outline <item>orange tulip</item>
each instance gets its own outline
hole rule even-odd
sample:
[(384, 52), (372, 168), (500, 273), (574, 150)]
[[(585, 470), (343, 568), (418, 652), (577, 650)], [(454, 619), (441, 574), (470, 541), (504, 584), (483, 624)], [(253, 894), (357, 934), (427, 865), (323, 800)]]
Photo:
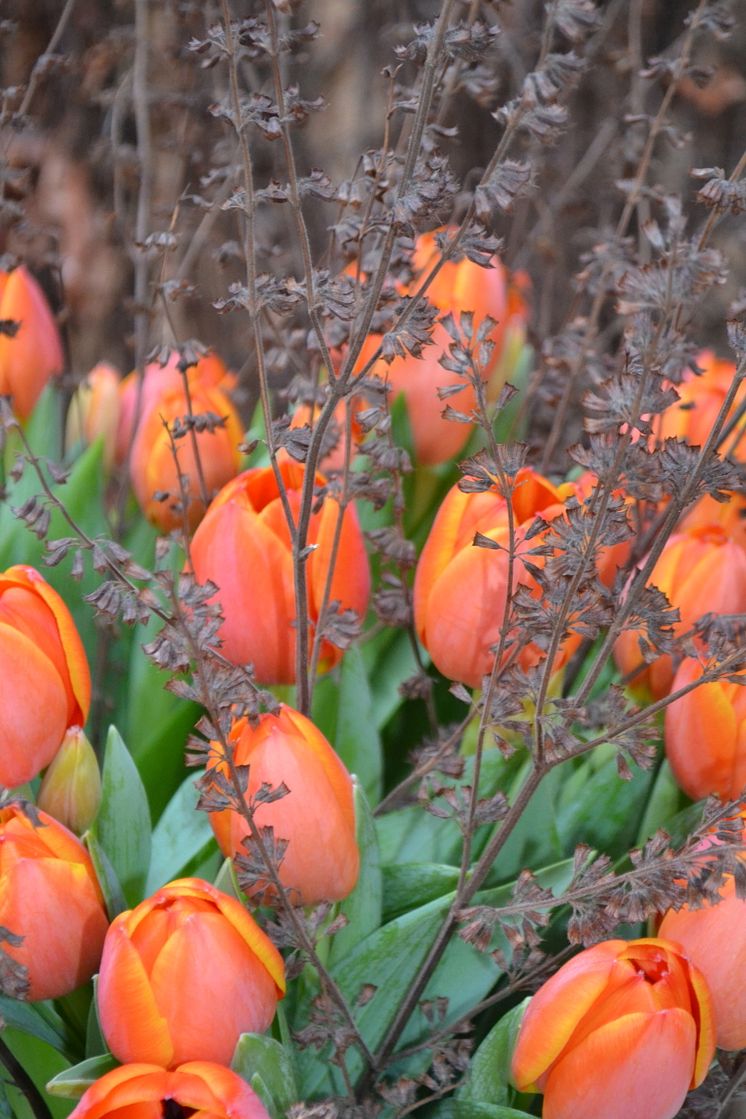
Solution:
[(159, 1119), (165, 1116), (174, 1117), (189, 1116), (193, 1119), (269, 1119), (267, 1111), (259, 1098), (244, 1080), (229, 1069), (207, 1061), (193, 1061), (169, 1071), (154, 1064), (136, 1063), (123, 1065), (105, 1074), (86, 1091), (72, 1114), (71, 1119)]
[(104, 462), (109, 469), (114, 461), (116, 446), (116, 434), (119, 421), (120, 405), (120, 375), (113, 366), (103, 362), (96, 365), (81, 382), (70, 403), (66, 423), (66, 443), (70, 447), (79, 441), (87, 445), (102, 437), (104, 445)]
[(10, 272), (0, 271), (0, 320), (7, 320), (21, 324), (14, 336), (0, 332), (0, 394), (10, 394), (15, 413), (22, 419), (27, 419), (51, 376), (61, 373), (64, 366), (63, 350), (58, 329), (45, 297), (37, 282), (24, 266), (20, 265)]
[(724, 532), (746, 550), (746, 494), (729, 492), (727, 501), (721, 502), (706, 494), (697, 501), (682, 518), (677, 531), (687, 532), (714, 524), (720, 525)]
[[(506, 503), (496, 490), (465, 494), (455, 486), (443, 501), (419, 560), (414, 587), (414, 608), (417, 633), (437, 668), (446, 676), (476, 688), (491, 669), (494, 657), (492, 650), (500, 637), (508, 591), (508, 550), (511, 541)], [(516, 551), (513, 568), (513, 591), (519, 583), (540, 591), (521, 559), (541, 542), (539, 537), (525, 542), (526, 533), (537, 515), (548, 521), (563, 513), (565, 499), (574, 491), (571, 484), (556, 486), (529, 467), (519, 471), (511, 501), (516, 532)], [(524, 668), (536, 663), (540, 653), (535, 645), (527, 646), (520, 658)], [(559, 669), (578, 640), (566, 640), (554, 666)], [(500, 546), (498, 550), (472, 545), (477, 531)], [(543, 562), (541, 556), (529, 556), (528, 560), (538, 566)]]
[[(389, 365), (381, 359), (374, 364), (370, 372), (389, 382), (395, 396), (404, 395), (418, 463), (431, 465), (447, 461), (464, 449), (474, 425), (443, 419), (442, 414), (447, 402), (438, 397), (437, 389), (457, 385), (465, 387), (448, 402), (458, 411), (469, 414), (476, 405), (475, 392), (467, 379), (441, 365), (440, 360), (453, 340), (441, 324), (437, 323), (431, 339), (419, 359), (409, 356), (397, 357)], [(489, 315), (498, 322), (486, 337), (494, 346), (489, 364), (482, 372), (488, 377), (490, 395), (494, 400), (513, 369), (504, 360), (508, 352), (515, 358), (522, 351), (528, 310), (525, 298), (527, 279), (522, 273), (511, 278), (496, 256), (490, 268), (485, 269), (467, 259), (444, 264), (427, 290), (427, 298), (442, 314), (451, 313), (458, 318), (461, 312), (474, 311), (474, 336), (485, 319)], [(413, 259), (415, 278), (408, 292), (413, 295), (440, 256), (435, 241), (435, 231), (421, 235), (416, 242)], [(381, 342), (381, 335), (370, 335), (362, 349), (357, 368), (363, 369)]]
[[(746, 688), (724, 679), (699, 686), (667, 707), (665, 718), (665, 747), (668, 760), (678, 784), (694, 800), (714, 794), (725, 800), (738, 799), (746, 790)], [(696, 659), (689, 658), (682, 662), (673, 681), (672, 692), (684, 687), (702, 677), (703, 668)]]
[(88, 980), (97, 968), (108, 923), (102, 896), (89, 855), (79, 840), (57, 821), (38, 809), (25, 810), (21, 804), (14, 803), (0, 809), (0, 925), (24, 939), (16, 948), (4, 942), (3, 950), (28, 970), (29, 999), (36, 1000), (60, 997), (69, 993)]
[(746, 1046), (746, 901), (737, 897), (734, 880), (730, 875), (721, 890), (721, 900), (716, 904), (707, 904), (695, 910), (685, 906), (679, 911), (668, 910), (661, 923), (658, 934), (681, 945), (688, 958), (703, 974), (711, 994), (715, 1020), (717, 1046), (727, 1050), (740, 1050)]
[(120, 914), (111, 925), (104, 944), (97, 991), (100, 1024), (111, 1051), (121, 1062), (148, 1060), (165, 1067), (174, 1067), (188, 1060), (209, 1060), (228, 1065), (241, 1032), (264, 1032), (274, 1017), (277, 1001), (285, 994), (284, 962), (271, 942), (240, 903), (203, 880), (186, 878), (169, 883), (132, 910)]
[[(225, 619), (219, 631), (224, 655), (237, 664), (253, 664), (257, 681), (265, 685), (295, 682), (295, 622), (296, 615), (290, 535), (273, 471), (270, 467), (249, 469), (227, 484), (211, 504), (191, 543), (191, 553), (194, 575), (201, 584), (211, 580), (220, 588), (212, 600), (219, 602)], [(344, 513), (329, 598), (362, 617), (366, 612), (370, 587), (369, 566), (355, 508), (349, 504)], [(310, 518), (308, 543), (316, 547), (306, 560), (309, 619), (315, 626), (322, 608), (340, 508), (336, 500), (328, 496)], [(298, 517), (305, 468), (285, 457), (279, 464), (293, 516)], [(321, 663), (328, 668), (339, 660), (342, 652), (324, 640), (321, 652)], [(319, 486), (324, 483), (323, 475), (316, 476)]]
[(512, 1061), (512, 1078), (520, 1091), (544, 1092), (543, 1117), (551, 1119), (674, 1119), (687, 1093), (703, 1081), (714, 1052), (714, 1027), (708, 991), (702, 976), (675, 944), (659, 938), (631, 941), (613, 940), (594, 945), (568, 962), (534, 995), (523, 1020)]
[[(704, 371), (699, 377), (688, 369), (682, 382), (675, 387), (680, 399), (668, 408), (658, 417), (653, 425), (655, 436), (661, 441), (669, 437), (685, 438), (690, 444), (700, 446), (706, 441), (735, 374), (736, 367), (733, 362), (720, 359), (711, 351), (707, 350), (697, 354), (696, 363)], [(746, 441), (742, 438), (736, 447), (735, 456), (740, 461), (746, 460)], [(731, 417), (746, 398), (746, 386), (742, 386), (734, 402)], [(733, 437), (724, 444), (727, 451)], [(744, 432), (745, 426), (742, 422), (740, 430)]]
[[(727, 614), (746, 612), (746, 552), (726, 534), (718, 524), (705, 527), (675, 534), (667, 542), (650, 576), (650, 584), (665, 593), (671, 604), (680, 610), (680, 621), (673, 626), (674, 634), (684, 634), (704, 613)], [(647, 687), (655, 700), (668, 694), (673, 680), (673, 668), (670, 655), (660, 656), (650, 664), (644, 666), (639, 646), (637, 630), (628, 630), (619, 637), (614, 648), (614, 655), (621, 672), (626, 676), (642, 666), (642, 670), (634, 676), (634, 685)]]
[[(289, 841), (279, 868), (279, 878), (295, 903), (307, 905), (344, 899), (355, 886), (359, 870), (359, 854), (356, 839), (351, 777), (323, 734), (304, 715), (282, 704), (278, 714), (262, 714), (255, 726), (243, 717), (232, 726), (229, 738), (235, 764), (249, 766), (248, 797), (253, 797), (265, 782), (275, 788), (284, 783), (290, 791), (283, 798), (256, 806), (255, 817), (258, 827), (272, 826), (275, 838)], [(242, 851), (242, 840), (250, 833), (247, 823), (236, 811), (226, 810), (210, 814), (210, 821), (223, 854), (231, 857)], [(211, 743), (218, 757), (224, 756), (220, 743)], [(228, 766), (222, 761), (216, 768), (226, 774)]]
[(71, 616), (62, 599), (34, 568), (17, 564), (0, 576), (0, 783), (10, 787), (29, 781), (48, 765), (59, 748), (68, 727), (85, 723), (90, 704), (91, 682), (85, 652)]

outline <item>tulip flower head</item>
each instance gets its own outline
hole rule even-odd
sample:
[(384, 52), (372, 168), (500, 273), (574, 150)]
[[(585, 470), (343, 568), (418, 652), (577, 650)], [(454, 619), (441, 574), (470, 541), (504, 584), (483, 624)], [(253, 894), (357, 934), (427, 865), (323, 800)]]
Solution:
[(284, 965), (275, 947), (240, 903), (200, 879), (183, 879), (169, 883), (132, 910), (120, 914), (111, 925), (104, 944), (97, 993), (100, 1024), (111, 1051), (122, 1062), (147, 1060), (171, 1068), (189, 1060), (209, 1060), (228, 1065), (240, 1033), (265, 1031), (274, 1017), (277, 1002), (285, 992)]
[[(733, 800), (743, 795), (746, 788), (746, 688), (736, 683), (722, 679), (698, 686), (669, 705), (666, 710), (664, 739), (667, 757), (677, 782), (688, 796), (695, 800), (714, 794), (724, 800)], [(688, 658), (680, 665), (673, 682), (672, 691), (677, 691), (702, 677), (703, 668), (695, 658)]]
[[(212, 582), (219, 588), (212, 600), (220, 604), (224, 618), (219, 634), (224, 655), (235, 664), (253, 664), (257, 681), (263, 685), (295, 682), (296, 610), (293, 576), (292, 544), (275, 475), (270, 467), (250, 469), (228, 483), (211, 504), (191, 543), (191, 558), (195, 577), (199, 583)], [(327, 602), (337, 602), (339, 610), (351, 609), (360, 617), (365, 616), (370, 588), (369, 565), (354, 504), (345, 508), (335, 556), (335, 542), (340, 505), (328, 495), (310, 518), (308, 541), (313, 550), (306, 559), (309, 621), (316, 626), (326, 595), (330, 564), (334, 555), (334, 566)], [(278, 462), (291, 511), (297, 520), (305, 468), (285, 457)], [(341, 650), (324, 639), (319, 663), (327, 669), (341, 658)], [(325, 479), (318, 474), (316, 483), (323, 486)]]
[(13, 803), (0, 809), (0, 925), (22, 939), (19, 945), (3, 944), (4, 951), (28, 971), (28, 998), (33, 1001), (66, 995), (88, 980), (97, 969), (108, 924), (103, 898), (89, 855), (79, 840), (45, 812)]
[(23, 420), (28, 418), (49, 379), (62, 372), (64, 361), (62, 346), (58, 329), (43, 292), (32, 275), (21, 265), (9, 272), (0, 271), (0, 319), (19, 324), (16, 332), (0, 332), (0, 394), (10, 395), (15, 413)]
[(150, 1063), (125, 1064), (108, 1072), (86, 1090), (70, 1119), (122, 1119), (126, 1116), (136, 1116), (140, 1119), (184, 1119), (188, 1116), (194, 1119), (270, 1119), (260, 1099), (243, 1079), (229, 1069), (208, 1061), (192, 1061), (170, 1071)]
[[(275, 841), (288, 841), (279, 869), (279, 878), (293, 902), (306, 905), (343, 899), (353, 890), (359, 874), (359, 855), (356, 837), (351, 777), (327, 740), (308, 718), (284, 704), (277, 714), (264, 713), (253, 726), (245, 717), (235, 722), (228, 737), (236, 765), (249, 766), (248, 799), (254, 797), (264, 784), (276, 789), (283, 784), (289, 792), (278, 800), (257, 804), (254, 810), (257, 827), (273, 827)], [(210, 814), (211, 823), (222, 852), (231, 857), (243, 851), (242, 841), (249, 833), (248, 823), (233, 809)], [(224, 754), (220, 743), (210, 744), (219, 760)], [(221, 760), (216, 768), (225, 774), (228, 766)], [(258, 885), (266, 893), (266, 882)]]
[(84, 724), (90, 706), (91, 680), (85, 652), (71, 616), (62, 599), (33, 567), (17, 565), (0, 574), (0, 784), (12, 787), (30, 780), (51, 762), (62, 742), (67, 727)]
[[(713, 524), (685, 532), (679, 532), (669, 538), (650, 576), (649, 584), (659, 589), (680, 612), (680, 620), (671, 626), (674, 635), (687, 633), (704, 613), (735, 614), (746, 612), (746, 551), (723, 531), (721, 525)], [(634, 675), (634, 685), (647, 687), (654, 700), (661, 698), (670, 692), (674, 674), (671, 656), (662, 655), (645, 665), (639, 645), (640, 631), (631, 629), (622, 633), (614, 646), (614, 656), (622, 675)]]
[(96, 365), (81, 382), (70, 403), (66, 421), (66, 444), (69, 448), (79, 442), (90, 445), (99, 437), (104, 441), (103, 457), (106, 467), (110, 468), (114, 461), (120, 409), (120, 375), (113, 366), (103, 362)]
[(78, 835), (82, 835), (92, 823), (96, 816), (101, 802), (101, 775), (96, 755), (90, 742), (80, 727), (74, 726), (68, 730), (59, 749), (45, 773), (37, 798), (37, 805)]
[(689, 1089), (702, 1083), (714, 1052), (714, 1025), (706, 982), (677, 945), (662, 939), (644, 939), (635, 941), (611, 940), (593, 946), (566, 963), (534, 996), (523, 1019), (512, 1060), (512, 1078), (519, 1090), (544, 1092), (543, 1117), (549, 1119), (674, 1119)]
[[(696, 363), (702, 372), (699, 376), (689, 369), (680, 384), (675, 387), (680, 399), (667, 408), (654, 422), (655, 437), (660, 441), (670, 437), (683, 438), (692, 445), (700, 446), (704, 444), (712, 428), (736, 373), (736, 365), (732, 362), (717, 358), (712, 351), (706, 350), (697, 354)], [(745, 428), (742, 421), (739, 429), (732, 438), (735, 446), (734, 456), (740, 461), (746, 460), (746, 447)], [(733, 416), (746, 399), (746, 386), (742, 385), (726, 420)]]
[(708, 902), (696, 910), (684, 905), (679, 911), (669, 910), (660, 924), (658, 935), (679, 944), (689, 959), (703, 974), (711, 994), (716, 1028), (716, 1042), (718, 1047), (728, 1050), (739, 1050), (746, 1047), (746, 901), (737, 896), (735, 882), (729, 875), (720, 891), (720, 902)]
[[(442, 503), (420, 558), (414, 585), (414, 608), (417, 633), (438, 669), (447, 677), (477, 688), (491, 668), (504, 619), (508, 589), (510, 520), (505, 499), (494, 489), (477, 493), (464, 493), (455, 486)], [(536, 536), (528, 543), (525, 536), (537, 515), (548, 521), (562, 514), (566, 498), (574, 491), (572, 485), (555, 486), (530, 468), (519, 470), (511, 500), (516, 546), (513, 567), (513, 590), (520, 584), (540, 590), (520, 558), (541, 541)], [(540, 652), (531, 644), (520, 655), (525, 667), (535, 664)], [(494, 542), (498, 549), (473, 545), (476, 532)], [(569, 654), (572, 640), (566, 641), (554, 667), (559, 668)], [(539, 567), (542, 557), (531, 555), (530, 560)]]

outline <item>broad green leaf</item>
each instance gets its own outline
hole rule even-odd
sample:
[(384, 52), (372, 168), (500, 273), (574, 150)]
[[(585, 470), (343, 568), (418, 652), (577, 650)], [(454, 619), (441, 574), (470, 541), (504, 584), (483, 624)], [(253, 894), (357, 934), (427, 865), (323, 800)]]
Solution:
[[(536, 1119), (532, 1113), (499, 1104), (456, 1099), (449, 1099), (438, 1104), (433, 1113), (440, 1119)], [(603, 1119), (600, 1115), (597, 1119)]]
[(383, 869), (384, 920), (390, 921), (408, 910), (426, 903), (454, 890), (458, 882), (459, 872), (457, 867), (443, 864), (423, 863), (403, 863), (387, 865)]
[(664, 828), (669, 832), (671, 823), (686, 803), (686, 798), (677, 784), (667, 760), (663, 759), (660, 764), (651, 789), (634, 845), (641, 846), (659, 829)]
[(350, 772), (358, 776), (369, 800), (373, 805), (380, 799), (382, 779), (382, 757), (380, 736), (377, 727), (374, 707), (362, 654), (356, 645), (346, 652), (341, 668), (338, 696), (337, 716), (334, 743), (336, 751)]
[[(290, 1106), (298, 1100), (295, 1071), (292, 1053), (278, 1041), (268, 1036), (245, 1032), (239, 1039), (230, 1066), (257, 1090), (268, 1109), (273, 1119), (282, 1119)], [(255, 1085), (255, 1078), (259, 1083)]]
[[(69, 1062), (57, 1051), (38, 1038), (6, 1026), (2, 1034), (2, 1041), (21, 1065), (44, 1099), (46, 1083), (69, 1066)], [(6, 1079), (8, 1096), (16, 1119), (39, 1119), (34, 1114), (25, 1095)], [(72, 1109), (72, 1102), (56, 1099), (46, 1099), (53, 1119), (66, 1119)]]
[(93, 997), (90, 1005), (86, 1033), (86, 1044), (85, 1053), (87, 1058), (98, 1057), (108, 1053), (108, 1048), (101, 1027), (98, 1015), (97, 994), (98, 977), (96, 974), (93, 978)]
[(560, 767), (562, 778), (555, 806), (555, 816), (563, 853), (568, 855), (579, 843), (585, 843), (615, 857), (625, 853), (634, 842), (640, 825), (640, 819), (653, 779), (652, 773), (641, 769), (633, 763), (631, 780), (622, 780), (617, 772), (616, 749), (610, 744), (602, 744), (580, 762)]
[(78, 1100), (94, 1082), (107, 1073), (119, 1066), (119, 1062), (109, 1053), (89, 1058), (78, 1064), (66, 1069), (55, 1076), (47, 1083), (46, 1089), (49, 1094), (55, 1097), (73, 1100)]
[[(542, 780), (502, 850), (494, 870), (495, 875), (501, 880), (513, 880), (523, 869), (554, 863), (566, 854), (559, 836), (555, 820), (555, 807), (561, 784), (560, 767), (555, 767)], [(523, 784), (530, 769), (530, 762), (526, 761), (522, 769), (514, 780), (508, 797), (512, 802)]]
[(366, 643), (362, 650), (367, 667), (376, 726), (380, 729), (384, 726), (403, 701), (399, 688), (402, 683), (417, 672), (418, 668), (409, 637), (404, 631), (384, 630), (378, 638)]
[(121, 884), (125, 898), (130, 905), (137, 904), (142, 898), (150, 860), (151, 838), (150, 815), (146, 793), (137, 769), (117, 729), (111, 726), (107, 737), (102, 776), (102, 803), (91, 830), (106, 854)]
[(12, 1027), (22, 1032), (33, 1036), (49, 1045), (62, 1054), (69, 1056), (71, 1048), (71, 1038), (63, 1020), (58, 1016), (50, 1004), (42, 1003), (28, 1003), (0, 995), (0, 1018), (5, 1026)]
[(92, 861), (97, 878), (103, 894), (109, 919), (114, 920), (117, 915), (129, 907), (117, 875), (107, 855), (93, 831), (89, 830), (85, 833), (83, 838)]
[(360, 853), (360, 874), (355, 889), (339, 906), (339, 912), (347, 918), (349, 924), (333, 937), (329, 955), (330, 964), (344, 957), (369, 934), (380, 927), (382, 915), (382, 879), (376, 831), (368, 802), (360, 783), (354, 778), (354, 798), (356, 825), (356, 836)]
[(509, 1101), (510, 1064), (520, 1024), (530, 999), (526, 999), (509, 1011), (493, 1028), (481, 1044), (474, 1055), (467, 1075), (457, 1094), (459, 1100), (507, 1105)]
[(145, 895), (149, 895), (169, 881), (182, 876), (184, 868), (209, 850), (215, 843), (208, 815), (197, 809), (198, 792), (194, 784), (201, 774), (198, 770), (186, 779), (169, 802), (153, 831), (150, 865), (145, 886)]

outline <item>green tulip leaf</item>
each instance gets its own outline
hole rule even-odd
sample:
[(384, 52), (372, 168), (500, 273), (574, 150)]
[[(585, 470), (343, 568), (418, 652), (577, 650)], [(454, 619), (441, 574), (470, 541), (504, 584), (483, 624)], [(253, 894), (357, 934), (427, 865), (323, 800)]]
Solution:
[(89, 1058), (59, 1073), (47, 1083), (46, 1088), (50, 1095), (61, 1098), (74, 1100), (79, 1099), (90, 1086), (102, 1076), (119, 1066), (119, 1063), (109, 1052)]
[(273, 1119), (282, 1119), (289, 1107), (298, 1100), (295, 1071), (291, 1053), (279, 1042), (269, 1036), (245, 1032), (238, 1040), (230, 1067), (250, 1084), (263, 1101)]
[(72, 1046), (72, 1040), (68, 1037), (64, 1021), (56, 1013), (49, 1003), (29, 1003), (0, 995), (0, 1019), (4, 1026), (8, 1026), (35, 1037), (49, 1045), (62, 1054), (69, 1056)]
[(337, 718), (333, 745), (350, 772), (357, 775), (371, 804), (377, 803), (381, 796), (382, 773), (382, 753), (380, 736), (377, 726), (374, 704), (361, 651), (357, 646), (352, 646), (345, 654), (341, 669), (337, 698)]
[(110, 921), (114, 920), (117, 915), (129, 907), (117, 875), (107, 855), (93, 831), (89, 830), (85, 833), (83, 838), (91, 859), (105, 901), (107, 913)]
[(483, 1102), (477, 1102), (466, 1100), (451, 1099), (444, 1101), (437, 1106), (433, 1113), (440, 1119), (536, 1119), (531, 1113), (508, 1106)]
[(91, 830), (95, 838), (103, 849), (121, 885), (125, 898), (131, 906), (141, 901), (150, 861), (151, 841), (150, 814), (146, 792), (136, 766), (116, 727), (111, 727), (107, 736), (102, 776), (102, 799), (100, 808)]
[(348, 924), (333, 937), (329, 955), (330, 965), (347, 955), (360, 941), (380, 927), (382, 914), (382, 879), (377, 837), (372, 814), (364, 791), (357, 779), (353, 777), (356, 827), (356, 836), (360, 854), (360, 873), (355, 889), (339, 906), (339, 913), (347, 918)]
[(521, 1022), (530, 999), (527, 998), (500, 1019), (483, 1041), (474, 1055), (466, 1079), (457, 1094), (459, 1101), (480, 1102), (508, 1105), (510, 1090), (509, 1084), (511, 1060)]
[(200, 777), (200, 772), (195, 772), (184, 781), (171, 799), (153, 831), (150, 864), (145, 886), (145, 895), (149, 895), (171, 880), (184, 876), (185, 868), (207, 853), (215, 844), (214, 838), (208, 815), (196, 808), (199, 794), (194, 782)]
[(454, 890), (458, 882), (459, 874), (458, 868), (450, 865), (430, 863), (403, 863), (387, 865), (383, 869), (384, 916), (386, 921), (390, 921), (412, 908), (426, 903)]

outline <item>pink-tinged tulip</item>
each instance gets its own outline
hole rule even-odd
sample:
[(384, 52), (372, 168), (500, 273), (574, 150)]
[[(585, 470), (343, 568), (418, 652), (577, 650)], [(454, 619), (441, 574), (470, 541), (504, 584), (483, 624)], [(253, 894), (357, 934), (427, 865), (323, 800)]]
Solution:
[[(177, 1119), (188, 1116), (192, 1119), (270, 1119), (267, 1111), (259, 1098), (244, 1080), (229, 1069), (207, 1061), (192, 1061), (168, 1071), (154, 1064), (138, 1063), (126, 1064), (107, 1073), (86, 1090), (70, 1119)], [(197, 1017), (203, 1011), (201, 1006), (190, 1010)]]
[[(661, 441), (670, 437), (682, 438), (692, 445), (701, 446), (706, 441), (734, 378), (736, 367), (733, 362), (720, 359), (711, 351), (707, 350), (697, 354), (696, 363), (704, 371), (698, 376), (689, 370), (680, 384), (675, 386), (680, 399), (664, 411), (655, 421), (653, 427), (655, 437)], [(738, 408), (746, 399), (746, 386), (741, 385), (728, 418), (734, 415)], [(737, 442), (735, 457), (741, 461), (746, 460), (746, 437)], [(737, 434), (724, 444), (724, 449), (728, 451), (731, 441), (737, 441)], [(744, 426), (741, 422), (740, 432), (744, 432)]]
[[(468, 415), (476, 406), (474, 390), (467, 378), (443, 367), (441, 357), (448, 354), (453, 338), (440, 323), (436, 324), (430, 343), (424, 347), (421, 358), (409, 356), (396, 357), (389, 365), (381, 359), (373, 365), (371, 372), (391, 384), (394, 396), (405, 396), (417, 461), (428, 466), (444, 462), (461, 452), (473, 430), (473, 424), (444, 419), (442, 413), (448, 402), (456, 410)], [(457, 319), (462, 312), (473, 312), (474, 337), (487, 316), (497, 321), (485, 338), (494, 345), (489, 365), (479, 372), (488, 380), (490, 398), (495, 400), (523, 349), (528, 311), (526, 296), (528, 281), (523, 274), (512, 277), (496, 257), (491, 268), (483, 268), (465, 258), (444, 264), (427, 290), (427, 299), (438, 308), (440, 316), (450, 313)], [(421, 235), (416, 242), (413, 261), (416, 276), (407, 292), (413, 295), (440, 256), (435, 240), (435, 231)], [(358, 370), (365, 366), (381, 343), (381, 335), (373, 334), (366, 340), (357, 365)], [(437, 389), (463, 385), (462, 391), (446, 400), (439, 398)]]
[[(223, 421), (222, 425), (198, 427), (174, 440), (172, 432), (190, 412), (183, 385), (162, 392), (141, 417), (134, 440), (130, 460), (130, 474), (135, 495), (146, 517), (164, 533), (182, 526), (185, 518), (181, 507), (186, 500), (186, 520), (190, 530), (194, 530), (204, 514), (206, 506), (202, 495), (203, 489), (208, 502), (225, 483), (235, 476), (241, 465), (241, 455), (238, 447), (243, 435), (243, 428), (237, 413), (222, 390), (195, 380), (190, 386), (191, 414), (196, 417), (210, 413)], [(188, 491), (182, 496), (180, 476), (185, 477)]]
[(512, 1078), (519, 1090), (544, 1092), (543, 1118), (553, 1119), (674, 1119), (689, 1089), (702, 1083), (714, 1052), (714, 1027), (707, 983), (678, 947), (664, 939), (644, 939), (635, 941), (611, 940), (593, 946), (566, 963), (532, 998), (522, 1023), (512, 1061)]
[[(746, 688), (724, 679), (701, 685), (669, 705), (666, 710), (664, 735), (666, 754), (677, 782), (692, 799), (697, 800), (712, 794), (724, 800), (738, 799), (746, 790)], [(676, 691), (698, 680), (704, 671), (697, 660), (688, 657), (678, 668), (671, 690)]]
[[(417, 633), (437, 668), (447, 677), (477, 688), (491, 669), (504, 618), (508, 584), (510, 533), (507, 505), (496, 489), (468, 495), (455, 486), (444, 499), (421, 555), (414, 584), (414, 608)], [(519, 471), (511, 500), (517, 546), (513, 567), (513, 591), (520, 583), (539, 593), (539, 588), (523, 562), (523, 558), (540, 567), (543, 557), (526, 554), (542, 542), (539, 536), (526, 541), (525, 535), (537, 516), (549, 521), (563, 513), (565, 500), (574, 491), (571, 484), (556, 486), (529, 467)], [(559, 669), (578, 642), (573, 636), (565, 641), (553, 668)], [(533, 643), (524, 649), (520, 661), (526, 667), (536, 663), (540, 652)], [(472, 544), (477, 532), (499, 546), (497, 550)]]
[(684, 907), (678, 911), (668, 910), (659, 927), (659, 935), (680, 945), (690, 960), (704, 975), (711, 995), (715, 1021), (717, 1046), (727, 1050), (739, 1050), (746, 1047), (746, 901), (736, 896), (735, 881), (729, 876), (721, 890), (721, 900), (716, 904), (707, 904), (695, 910)]
[(110, 468), (114, 461), (120, 410), (120, 375), (114, 367), (106, 363), (98, 363), (88, 374), (79, 385), (70, 403), (66, 423), (66, 442), (69, 447), (79, 442), (89, 445), (101, 438), (104, 446), (103, 455), (105, 465)]
[(44, 812), (14, 803), (0, 809), (0, 925), (24, 939), (17, 948), (4, 942), (3, 950), (27, 970), (29, 983), (28, 998), (32, 1001), (59, 997), (69, 993), (88, 980), (97, 968), (108, 923), (102, 896), (89, 855), (79, 840), (63, 826)]
[(0, 332), (0, 394), (10, 395), (15, 413), (22, 420), (28, 418), (49, 379), (62, 371), (64, 364), (62, 345), (58, 329), (43, 292), (31, 274), (22, 265), (9, 272), (0, 271), (0, 319), (20, 324), (15, 334)]
[[(219, 631), (223, 654), (235, 664), (253, 664), (257, 681), (265, 685), (295, 682), (296, 607), (294, 590), (292, 549), (287, 522), (273, 471), (268, 467), (249, 469), (227, 484), (213, 501), (192, 540), (191, 556), (195, 578), (201, 583), (212, 581), (219, 589), (212, 601), (219, 602), (225, 619)], [(351, 609), (362, 618), (366, 613), (371, 580), (363, 538), (354, 506), (349, 504), (344, 513), (328, 601), (339, 603), (342, 610)], [(307, 557), (308, 613), (312, 628), (320, 619), (341, 506), (328, 495), (310, 518), (308, 544), (316, 547)], [(278, 463), (294, 518), (298, 517), (305, 468), (285, 457)], [(322, 642), (320, 664), (328, 668), (339, 660), (342, 652), (327, 641)], [(317, 475), (318, 485), (324, 485), (323, 476)]]
[[(276, 788), (284, 784), (290, 792), (276, 801), (256, 805), (255, 820), (258, 827), (273, 827), (275, 839), (289, 841), (279, 868), (279, 878), (294, 903), (307, 905), (344, 899), (357, 883), (359, 868), (351, 777), (325, 737), (308, 718), (283, 704), (278, 714), (262, 714), (254, 726), (244, 717), (232, 726), (229, 738), (235, 764), (249, 767), (247, 798), (253, 798), (264, 783)], [(250, 833), (247, 823), (235, 810), (225, 810), (209, 816), (222, 853), (231, 857), (243, 851), (242, 840)], [(211, 746), (218, 757), (222, 756), (222, 746), (214, 741)], [(227, 775), (227, 765), (222, 761), (216, 768)]]
[(97, 991), (99, 1017), (104, 1035), (113, 1054), (122, 1062), (147, 1060), (171, 1068), (189, 1060), (209, 1060), (228, 1065), (240, 1033), (265, 1031), (274, 1017), (277, 1000), (285, 995), (284, 962), (271, 942), (240, 903), (203, 880), (187, 878), (169, 883), (132, 910), (120, 914), (111, 925), (104, 944)]
[(68, 727), (84, 723), (90, 706), (91, 682), (85, 652), (71, 616), (62, 599), (34, 568), (17, 564), (0, 575), (0, 783), (10, 788), (30, 780), (49, 764), (59, 748)]
[[(673, 625), (673, 634), (682, 634), (690, 630), (697, 620), (705, 614), (734, 614), (746, 612), (746, 552), (726, 534), (719, 525), (710, 525), (703, 528), (675, 534), (667, 542), (648, 582), (663, 592), (680, 613), (680, 621)], [(633, 678), (635, 687), (645, 686), (655, 700), (669, 694), (673, 678), (673, 666), (670, 656), (664, 654), (645, 666), (640, 650), (637, 630), (628, 630), (621, 635), (614, 646), (614, 655), (622, 675), (630, 675), (640, 668)]]

